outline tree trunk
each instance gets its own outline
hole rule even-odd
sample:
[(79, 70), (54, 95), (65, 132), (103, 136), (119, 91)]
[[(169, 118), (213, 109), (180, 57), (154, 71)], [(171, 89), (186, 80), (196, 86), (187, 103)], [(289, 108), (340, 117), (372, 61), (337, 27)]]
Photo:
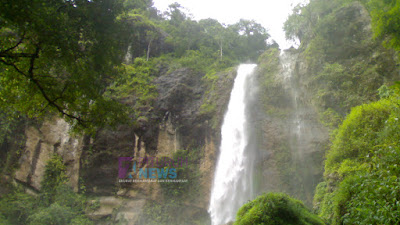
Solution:
[(147, 50), (147, 56), (146, 61), (148, 61), (150, 56), (151, 44), (153, 40), (152, 38), (149, 42)]
[(223, 44), (221, 39), (220, 44), (220, 60), (222, 60), (223, 56)]

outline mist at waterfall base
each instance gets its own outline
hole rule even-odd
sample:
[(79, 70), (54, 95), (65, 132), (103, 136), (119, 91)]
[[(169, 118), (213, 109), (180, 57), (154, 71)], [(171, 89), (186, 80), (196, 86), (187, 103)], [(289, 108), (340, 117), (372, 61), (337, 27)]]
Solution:
[(225, 224), (231, 221), (234, 221), (237, 210), (245, 203), (254, 197), (253, 182), (253, 177), (255, 150), (251, 145), (252, 129), (249, 116), (249, 107), (256, 94), (255, 81), (254, 73), (256, 66), (255, 64), (243, 64), (239, 66), (226, 113), (221, 130), (221, 140), (220, 153), (216, 167), (211, 195), (209, 211), (213, 225)]

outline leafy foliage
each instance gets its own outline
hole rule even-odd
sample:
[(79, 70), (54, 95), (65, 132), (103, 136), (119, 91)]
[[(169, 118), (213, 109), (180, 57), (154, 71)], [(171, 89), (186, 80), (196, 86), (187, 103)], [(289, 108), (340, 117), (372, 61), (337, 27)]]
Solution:
[[(312, 96), (312, 100), (319, 110), (322, 122), (331, 128), (340, 127), (333, 132), (332, 144), (326, 155), (324, 181), (317, 186), (314, 198), (314, 207), (321, 217), (332, 224), (399, 224), (397, 205), (398, 197), (395, 192), (398, 172), (394, 169), (397, 165), (398, 126), (396, 122), (399, 114), (398, 90), (397, 85), (389, 86), (399, 79), (395, 52), (381, 47), (381, 41), (385, 41), (388, 47), (398, 50), (396, 29), (398, 17), (398, 1), (366, 1), (338, 0), (334, 1), (312, 0), (309, 4), (297, 6), (285, 25), (287, 39), (301, 39), (300, 53), (306, 59), (307, 69), (306, 85)], [(370, 18), (368, 12), (372, 17), (372, 33), (369, 27)]]
[(327, 154), (327, 159), (325, 163), (325, 173), (329, 174), (334, 170), (340, 169), (338, 163), (342, 163), (346, 159), (360, 159), (359, 156), (366, 156), (379, 142), (378, 137), (378, 133), (384, 126), (392, 110), (392, 106), (393, 102), (389, 100), (381, 100), (381, 101), (369, 104), (363, 105), (353, 108), (351, 112), (343, 123), (338, 129), (337, 133), (332, 143), (332, 146), (330, 150)]
[(83, 128), (90, 130), (92, 126), (112, 125), (124, 117), (117, 102), (106, 98), (102, 95), (105, 87), (110, 79), (115, 75), (113, 68), (121, 58), (116, 40), (118, 25), (115, 19), (121, 8), (119, 1), (47, 1), (49, 2), (20, 0), (11, 2), (4, 1), (0, 3), (1, 10), (0, 51), (0, 68), (2, 72), (0, 95), (1, 106), (25, 113), (30, 117), (42, 116), (49, 112), (58, 113), (74, 124), (79, 124)]
[(14, 169), (18, 166), (18, 160), (20, 153), (23, 148), (25, 144), (25, 135), (22, 129), (25, 129), (26, 119), (18, 113), (10, 110), (4, 111), (0, 110), (0, 158), (3, 158), (0, 162), (0, 171), (1, 176), (5, 175), (9, 175), (13, 174)]
[(22, 192), (22, 190), (16, 190), (15, 192), (7, 195), (3, 197), (0, 201), (0, 213), (9, 224), (24, 224), (27, 220), (29, 216), (36, 208), (38, 204), (34, 197), (28, 194)]
[(238, 211), (236, 220), (234, 224), (237, 225), (263, 224), (286, 225), (307, 225), (320, 225), (324, 224), (322, 220), (317, 217), (318, 216), (312, 214), (300, 201), (289, 197), (288, 195), (280, 193), (268, 193), (258, 197), (254, 200), (242, 206)]

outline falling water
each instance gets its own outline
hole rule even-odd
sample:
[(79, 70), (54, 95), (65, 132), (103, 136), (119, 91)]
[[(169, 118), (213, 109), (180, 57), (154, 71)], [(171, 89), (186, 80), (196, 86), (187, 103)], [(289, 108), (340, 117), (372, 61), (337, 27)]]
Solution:
[(290, 186), (293, 188), (291, 194), (302, 200), (307, 204), (312, 204), (313, 192), (317, 183), (319, 178), (315, 168), (316, 163), (315, 160), (318, 150), (326, 133), (315, 119), (317, 115), (313, 108), (307, 100), (307, 94), (305, 89), (300, 82), (296, 69), (297, 54), (289, 50), (290, 51), (283, 51), (280, 57), (280, 61), (282, 68), (282, 73), (278, 74), (283, 77), (283, 83), (288, 95), (292, 101), (292, 112), (287, 119), (289, 131), (288, 134), (288, 142), (291, 152), (291, 165), (294, 170), (293, 177), (290, 181)]
[(253, 96), (251, 93), (254, 88), (251, 84), (251, 79), (256, 65), (252, 64), (244, 64), (239, 66), (238, 71), (231, 94), (227, 112), (224, 119), (221, 132), (222, 140), (221, 138), (220, 154), (215, 173), (209, 209), (213, 225), (225, 224), (235, 219), (236, 212), (244, 203), (252, 198), (253, 186), (252, 171), (253, 173), (252, 162), (252, 154), (249, 154), (249, 125), (246, 113), (246, 106)]

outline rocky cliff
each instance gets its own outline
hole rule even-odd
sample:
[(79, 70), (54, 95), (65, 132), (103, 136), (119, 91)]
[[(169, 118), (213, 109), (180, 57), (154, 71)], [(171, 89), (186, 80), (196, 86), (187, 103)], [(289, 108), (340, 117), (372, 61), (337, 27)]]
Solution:
[(322, 174), (322, 161), (325, 148), (328, 143), (329, 134), (327, 128), (319, 122), (317, 110), (306, 97), (308, 93), (307, 89), (299, 85), (301, 73), (298, 69), (298, 61), (299, 54), (293, 51), (287, 51), (281, 55), (279, 49), (271, 49), (260, 59), (259, 76), (262, 86), (256, 114), (257, 118), (259, 159), (257, 166), (258, 193), (273, 191), (280, 192), (286, 192), (311, 204), (313, 195), (313, 190), (321, 178)]
[[(26, 140), (24, 148), (19, 160), (19, 167), (15, 173), (15, 179), (33, 191), (40, 191), (40, 184), (44, 174), (44, 169), (47, 161), (54, 154), (62, 155), (71, 185), (77, 192), (80, 186), (84, 186), (89, 194), (100, 203), (100, 208), (90, 213), (90, 217), (100, 224), (113, 224), (117, 222), (129, 224), (142, 224), (162, 222), (152, 217), (157, 205), (165, 206), (164, 210), (158, 212), (159, 216), (171, 215), (171, 209), (180, 211), (173, 213), (176, 218), (171, 220), (184, 224), (191, 220), (208, 221), (207, 211), (215, 160), (218, 153), (219, 139), (219, 129), (236, 73), (234, 68), (229, 72), (217, 73), (210, 90), (210, 83), (204, 80), (204, 74), (187, 69), (180, 69), (174, 72), (162, 74), (154, 81), (159, 94), (152, 112), (148, 113), (147, 119), (139, 122), (138, 126), (121, 125), (115, 130), (104, 129), (97, 131), (94, 137), (71, 135), (68, 124), (61, 119), (57, 118), (48, 119), (39, 126), (28, 126), (25, 131)], [(141, 157), (167, 157), (173, 159), (177, 152), (189, 152), (194, 151), (199, 157), (189, 162), (197, 173), (187, 175), (189, 189), (184, 190), (191, 193), (180, 196), (173, 196), (180, 200), (172, 205), (168, 198), (168, 188), (163, 187), (158, 183), (120, 183), (118, 179), (118, 157), (133, 157), (137, 159)], [(212, 98), (215, 108), (211, 111), (203, 111), (204, 105)], [(193, 188), (190, 183), (197, 184)]]

